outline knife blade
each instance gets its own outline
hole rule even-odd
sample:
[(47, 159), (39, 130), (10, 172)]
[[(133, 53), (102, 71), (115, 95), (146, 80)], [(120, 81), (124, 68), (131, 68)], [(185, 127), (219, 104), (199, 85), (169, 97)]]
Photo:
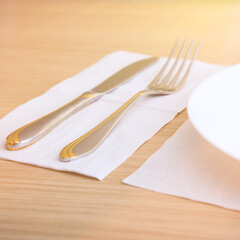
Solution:
[(111, 76), (91, 90), (84, 93), (70, 102), (50, 113), (42, 117), (19, 128), (13, 132), (8, 135), (6, 139), (6, 148), (9, 150), (17, 150), (28, 146), (36, 142), (42, 138), (55, 128), (61, 123), (75, 113), (90, 104), (98, 100), (102, 96), (107, 93), (116, 88), (125, 82), (131, 77), (137, 73), (153, 63), (159, 59), (155, 57), (147, 58), (133, 63), (125, 67)]

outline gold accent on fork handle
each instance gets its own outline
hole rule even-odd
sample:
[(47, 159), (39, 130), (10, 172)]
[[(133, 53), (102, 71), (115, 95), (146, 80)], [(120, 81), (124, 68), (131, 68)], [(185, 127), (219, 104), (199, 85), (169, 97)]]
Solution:
[(75, 160), (79, 158), (87, 155), (94, 151), (103, 141), (106, 138), (113, 128), (133, 103), (141, 96), (149, 94), (165, 95), (174, 93), (180, 90), (185, 82), (189, 73), (189, 72), (199, 50), (200, 44), (198, 46), (187, 69), (184, 74), (180, 79), (180, 77), (192, 48), (193, 44), (193, 40), (188, 49), (184, 59), (181, 64), (176, 73), (174, 73), (177, 67), (184, 50), (187, 40), (185, 40), (176, 59), (168, 72), (164, 78), (164, 73), (175, 51), (178, 44), (178, 40), (175, 44), (166, 62), (157, 75), (148, 86), (147, 89), (140, 92), (136, 94), (111, 115), (91, 130), (62, 149), (60, 153), (60, 161), (68, 161)]
[(54, 111), (16, 130), (7, 136), (6, 141), (6, 145), (7, 149), (11, 150), (15, 150), (23, 148), (28, 146), (36, 142), (40, 139), (47, 134), (61, 123), (76, 112), (93, 102), (97, 100), (102, 94), (93, 92), (86, 92), (68, 103)]
[(66, 162), (78, 159), (78, 158), (83, 157), (89, 154), (95, 150), (104, 140), (108, 135), (124, 114), (134, 103), (140, 97), (145, 95), (150, 92), (148, 91), (141, 91), (136, 94), (125, 103), (107, 118), (92, 129), (82, 136), (66, 146), (61, 150), (60, 155), (60, 160)]

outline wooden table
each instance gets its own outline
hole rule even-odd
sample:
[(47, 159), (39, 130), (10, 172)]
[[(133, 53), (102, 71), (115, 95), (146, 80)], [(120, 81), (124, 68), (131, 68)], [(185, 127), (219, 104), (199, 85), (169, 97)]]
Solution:
[[(203, 39), (203, 44), (198, 59), (207, 62), (228, 65), (240, 62), (240, 4), (228, 2), (200, 2), (148, 1), (116, 1), (38, 0), (32, 1), (0, 0), (0, 49), (1, 71), (0, 118), (19, 105), (39, 95), (60, 81), (75, 74), (95, 62), (106, 54), (119, 49), (161, 56), (166, 56), (177, 37)], [(240, 212), (228, 210), (219, 207), (180, 198), (131, 187), (120, 182), (133, 172), (172, 135), (187, 118), (186, 110), (184, 111), (142, 146), (123, 164), (101, 182), (80, 175), (50, 170), (3, 160), (0, 160), (0, 240), (19, 239), (29, 240), (76, 239), (135, 239), (139, 240), (166, 239), (240, 239)]]

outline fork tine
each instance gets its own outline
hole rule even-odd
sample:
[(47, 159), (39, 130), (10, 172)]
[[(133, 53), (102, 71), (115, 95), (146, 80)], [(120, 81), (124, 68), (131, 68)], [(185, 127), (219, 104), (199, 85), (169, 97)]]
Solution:
[(176, 68), (179, 61), (183, 53), (185, 46), (187, 42), (187, 39), (185, 39), (185, 41), (183, 43), (179, 53), (172, 66), (168, 73), (158, 86), (157, 88), (162, 88), (168, 81), (171, 77), (175, 69)]
[(191, 61), (184, 75), (176, 87), (178, 89), (182, 88), (185, 83), (185, 82), (187, 78), (191, 68), (196, 59), (198, 53), (201, 45), (202, 43), (202, 42), (201, 40), (198, 44), (198, 45), (195, 51)]
[(174, 87), (179, 78), (180, 75), (184, 67), (189, 56), (194, 43), (194, 40), (192, 40), (187, 52), (185, 57), (181, 64), (181, 67), (180, 65), (179, 69), (168, 85), (169, 89), (170, 88)]
[(150, 88), (154, 86), (156, 83), (157, 85), (157, 83), (161, 77), (169, 63), (172, 57), (175, 52), (179, 42), (179, 37), (176, 41), (174, 46), (171, 52), (168, 57), (167, 61), (166, 62), (159, 73), (157, 75), (154, 79), (148, 86), (148, 88)]

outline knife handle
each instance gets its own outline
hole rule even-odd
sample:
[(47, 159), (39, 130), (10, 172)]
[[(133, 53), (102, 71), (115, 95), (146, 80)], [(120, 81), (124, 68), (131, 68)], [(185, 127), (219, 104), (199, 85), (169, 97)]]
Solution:
[(137, 93), (118, 109), (108, 117), (92, 129), (82, 136), (66, 146), (61, 150), (60, 155), (60, 160), (66, 162), (79, 159), (80, 158), (86, 156), (96, 150), (100, 144), (101, 144), (121, 118), (134, 103), (141, 97), (147, 94), (149, 92), (147, 91), (142, 91), (138, 93)]
[(43, 137), (52, 130), (65, 120), (75, 113), (83, 108), (89, 104), (97, 100), (101, 95), (100, 93), (90, 92), (86, 92), (68, 103), (54, 111), (16, 130), (7, 136), (6, 141), (6, 145), (7, 149), (11, 150), (15, 150), (23, 148), (28, 146), (36, 142)]

